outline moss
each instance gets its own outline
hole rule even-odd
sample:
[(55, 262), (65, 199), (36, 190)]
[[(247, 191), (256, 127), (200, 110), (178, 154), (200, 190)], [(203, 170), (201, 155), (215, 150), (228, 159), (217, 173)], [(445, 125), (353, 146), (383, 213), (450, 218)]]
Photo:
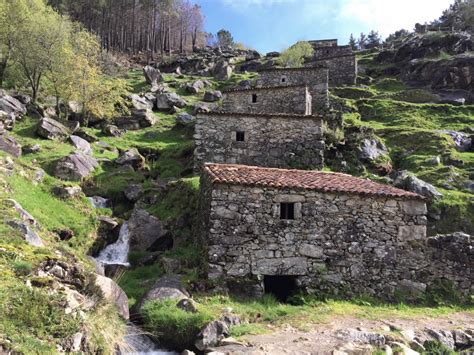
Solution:
[(364, 98), (370, 98), (376, 95), (374, 91), (369, 88), (351, 87), (343, 87), (339, 88), (335, 88), (331, 89), (331, 92), (337, 96), (348, 99), (354, 99), (356, 100)]
[(383, 78), (377, 82), (374, 86), (375, 89), (379, 91), (388, 92), (398, 92), (406, 89), (406, 85), (401, 81), (397, 79), (391, 78)]

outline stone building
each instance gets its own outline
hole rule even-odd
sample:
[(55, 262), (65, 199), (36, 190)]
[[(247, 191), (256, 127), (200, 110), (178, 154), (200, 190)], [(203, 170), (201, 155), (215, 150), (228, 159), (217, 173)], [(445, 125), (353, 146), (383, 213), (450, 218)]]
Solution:
[(312, 98), (306, 85), (291, 85), (287, 86), (279, 86), (261, 87), (249, 89), (234, 89), (223, 92), (223, 102), (222, 111), (238, 113), (264, 113), (268, 114), (277, 113), (311, 115), (312, 109)]
[(352, 85), (356, 84), (357, 70), (357, 63), (355, 54), (350, 45), (339, 46), (336, 39), (332, 39), (328, 40), (320, 40), (308, 41), (313, 46), (314, 52), (313, 58), (308, 65), (312, 66), (319, 65), (328, 68), (329, 72), (329, 86)]
[(426, 206), (422, 196), (403, 190), (344, 174), (313, 171), (290, 170), (226, 164), (206, 164), (201, 179), (203, 226), (203, 233), (208, 245), (209, 275), (211, 279), (219, 278), (226, 282), (232, 292), (243, 290), (254, 295), (271, 292), (283, 297), (296, 288), (301, 288), (309, 292), (323, 292), (352, 294), (366, 294), (391, 298), (400, 288), (419, 287), (417, 258), (412, 253), (414, 244), (424, 243), (426, 236)]
[(270, 167), (298, 167), (306, 169), (321, 169), (323, 165), (323, 159), (324, 147), (322, 117), (316, 116), (289, 114), (239, 113), (233, 112), (207, 112), (209, 113), (198, 113), (195, 125), (195, 170), (200, 171), (204, 163), (210, 162), (219, 163), (234, 163), (265, 166)]
[(306, 85), (308, 88), (312, 98), (312, 113), (321, 112), (322, 109), (327, 109), (329, 105), (328, 78), (328, 69), (321, 67), (302, 67), (300, 68), (274, 68), (262, 69), (259, 71), (260, 77), (258, 81), (258, 86), (265, 87), (271, 87), (289, 85)]

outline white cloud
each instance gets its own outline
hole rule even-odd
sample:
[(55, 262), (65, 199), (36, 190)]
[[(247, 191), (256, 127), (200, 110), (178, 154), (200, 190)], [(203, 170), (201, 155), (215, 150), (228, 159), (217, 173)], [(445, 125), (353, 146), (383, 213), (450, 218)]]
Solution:
[(439, 17), (444, 9), (449, 7), (453, 0), (349, 0), (344, 2), (340, 11), (339, 19), (344, 21), (357, 20), (363, 23), (368, 27), (378, 31), (385, 36), (393, 32), (402, 28), (412, 30), (416, 22), (422, 23), (431, 21)]

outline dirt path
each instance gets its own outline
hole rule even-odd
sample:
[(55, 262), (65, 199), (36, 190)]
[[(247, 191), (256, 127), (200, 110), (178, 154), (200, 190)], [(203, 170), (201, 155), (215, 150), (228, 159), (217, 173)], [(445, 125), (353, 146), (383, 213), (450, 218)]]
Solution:
[(351, 329), (355, 329), (366, 332), (371, 332), (396, 337), (402, 336), (390, 330), (411, 330), (423, 335), (425, 328), (446, 330), (463, 329), (469, 329), (474, 330), (474, 313), (460, 312), (434, 318), (417, 316), (416, 318), (397, 318), (382, 320), (370, 320), (352, 317), (336, 317), (323, 324), (315, 324), (311, 326), (311, 330), (306, 332), (287, 325), (280, 329), (268, 334), (243, 336), (241, 340), (246, 344), (245, 348), (234, 345), (222, 347), (215, 349), (225, 354), (238, 355), (242, 354), (261, 355), (268, 355), (299, 354), (303, 355), (324, 354), (332, 354), (333, 350), (350, 342), (338, 333)]

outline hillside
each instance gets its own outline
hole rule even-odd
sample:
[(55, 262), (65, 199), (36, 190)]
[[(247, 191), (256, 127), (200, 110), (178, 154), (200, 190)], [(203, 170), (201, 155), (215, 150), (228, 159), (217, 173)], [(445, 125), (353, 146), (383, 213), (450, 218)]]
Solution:
[[(199, 177), (193, 172), (194, 122), (196, 113), (219, 102), (218, 90), (253, 85), (259, 74), (254, 69), (276, 66), (275, 53), (262, 58), (253, 51), (224, 52), (205, 50), (190, 57), (179, 59), (183, 74), (170, 63), (161, 64), (160, 80), (152, 85), (147, 83), (141, 67), (131, 62), (132, 68), (115, 76), (125, 81), (132, 95), (126, 99), (132, 114), (107, 120), (80, 121), (72, 105), (67, 105), (67, 116), (56, 113), (49, 97), (41, 97), (38, 105), (24, 105), (24, 112), (1, 139), (9, 135), (22, 146), (23, 153), (15, 157), (0, 150), (0, 194), (3, 219), (0, 223), (0, 353), (51, 353), (60, 352), (113, 353), (123, 344), (129, 306), (132, 321), (143, 327), (163, 346), (180, 350), (193, 347), (196, 335), (208, 323), (230, 313), (239, 320), (229, 333), (235, 337), (278, 332), (292, 327), (302, 332), (335, 319), (350, 319), (340, 327), (358, 327), (359, 322), (368, 322), (371, 332), (383, 333), (386, 338), (413, 346), (401, 332), (402, 327), (418, 327), (412, 320), (422, 317), (426, 326), (449, 328), (451, 323), (471, 331), (463, 334), (472, 339), (472, 299), (464, 299), (448, 283), (429, 290), (416, 305), (406, 305), (414, 301), (402, 293), (392, 305), (372, 296), (344, 300), (335, 295), (296, 295), (292, 302), (282, 303), (269, 296), (256, 300), (243, 300), (229, 296), (221, 286), (208, 279), (205, 245), (198, 235)], [(343, 120), (326, 127), (325, 170), (345, 173), (413, 190), (408, 181), (433, 198), (428, 205), (428, 231), (430, 235), (474, 232), (474, 155), (472, 144), (474, 121), (472, 39), (430, 33), (408, 38), (395, 49), (384, 51), (374, 50), (357, 53), (359, 68), (358, 85), (330, 88), (331, 113)], [(171, 301), (151, 297), (148, 302), (142, 301), (143, 296), (156, 287), (157, 280), (169, 273), (180, 275), (185, 291), (193, 295), (190, 308), (197, 307), (197, 312), (186, 312)], [(101, 257), (103, 249), (119, 240), (124, 223), (142, 239), (130, 241), (130, 253), (124, 253), (128, 266), (107, 265), (103, 271), (91, 257)], [(89, 149), (96, 167), (79, 179), (63, 179), (57, 163), (77, 150)], [(128, 298), (107, 295), (105, 285), (98, 285), (97, 274), (114, 278)], [(49, 127), (50, 140), (37, 127), (44, 125), (44, 116), (64, 124), (66, 130)], [(165, 107), (150, 112), (148, 104), (165, 94)], [(439, 341), (418, 351), (446, 351)], [(386, 325), (382, 332), (378, 330), (385, 319), (401, 322), (398, 327)], [(472, 340), (452, 346), (458, 351), (473, 345)], [(386, 343), (372, 342), (370, 350), (376, 351)], [(83, 138), (90, 146), (75, 142), (70, 135)], [(63, 163), (63, 171), (70, 175), (76, 170)], [(94, 207), (91, 197), (106, 199)], [(264, 337), (254, 341), (257, 345), (270, 340)], [(205, 100), (205, 92), (213, 92), (212, 98)]]

